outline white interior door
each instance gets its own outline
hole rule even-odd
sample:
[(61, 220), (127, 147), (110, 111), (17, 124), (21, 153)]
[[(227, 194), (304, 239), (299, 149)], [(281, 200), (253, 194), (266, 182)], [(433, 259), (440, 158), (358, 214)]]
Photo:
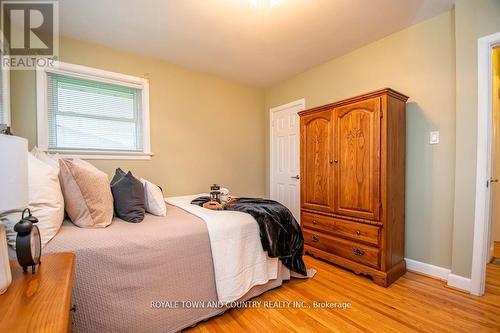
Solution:
[(304, 110), (305, 106), (305, 101), (304, 99), (271, 109), (271, 116), (270, 169), (270, 193), (271, 199), (278, 201), (287, 207), (293, 214), (296, 220), (300, 222), (300, 124), (298, 112)]

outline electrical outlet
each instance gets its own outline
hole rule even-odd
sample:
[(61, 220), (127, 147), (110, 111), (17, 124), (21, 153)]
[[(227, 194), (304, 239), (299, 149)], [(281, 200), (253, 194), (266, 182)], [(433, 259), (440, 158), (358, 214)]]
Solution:
[(439, 144), (440, 140), (439, 133), (439, 131), (431, 131), (430, 134), (430, 143), (431, 145), (435, 144)]

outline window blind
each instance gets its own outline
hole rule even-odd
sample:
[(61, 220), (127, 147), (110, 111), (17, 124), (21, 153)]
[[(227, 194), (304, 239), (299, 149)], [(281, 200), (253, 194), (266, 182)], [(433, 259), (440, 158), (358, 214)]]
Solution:
[(141, 89), (76, 77), (52, 73), (47, 73), (47, 101), (48, 123), (48, 150), (78, 150), (121, 151), (140, 152), (143, 148), (143, 138)]

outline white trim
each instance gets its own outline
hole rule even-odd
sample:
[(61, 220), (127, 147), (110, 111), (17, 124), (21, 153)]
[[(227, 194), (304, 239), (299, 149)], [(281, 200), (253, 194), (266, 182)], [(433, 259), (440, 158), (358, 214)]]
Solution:
[(414, 260), (413, 259), (405, 258), (407, 269), (416, 272), (432, 277), (445, 281), (447, 281), (451, 271), (450, 269), (445, 268), (429, 264)]
[[(274, 198), (273, 185), (274, 178), (273, 169), (273, 158), (274, 154), (273, 147), (273, 137), (274, 129), (273, 125), (274, 117), (274, 113), (286, 109), (297, 106), (300, 108), (300, 111), (305, 110), (306, 103), (305, 98), (303, 98), (286, 104), (271, 108), (269, 117), (270, 121), (269, 126), (270, 126), (269, 155), (269, 166), (270, 168), (269, 173), (270, 177), (269, 184), (269, 192), (270, 198)], [(297, 135), (300, 135), (300, 127), (298, 127), (298, 131)], [(300, 186), (299, 188), (299, 196), (300, 194)], [(300, 197), (299, 199), (299, 206), (300, 204)]]
[(47, 100), (47, 77), (45, 72), (43, 68), (37, 66), (36, 73), (36, 90), (37, 112), (37, 144), (39, 149), (43, 151), (48, 151), (48, 123)]
[[(59, 157), (70, 159), (79, 158), (77, 159), (92, 160), (150, 160), (153, 154), (139, 154), (135, 155), (131, 154), (115, 154), (101, 153), (97, 154), (87, 153), (57, 153)], [(54, 154), (54, 152), (52, 151), (47, 154)]]
[[(477, 159), (474, 232), (472, 267), (470, 283), (470, 290), (472, 294), (480, 296), (484, 294), (485, 283), (486, 265), (488, 261), (490, 218), (490, 198), (489, 179), (491, 175), (491, 152), (492, 130), (492, 79), (491, 75), (492, 71), (492, 50), (496, 45), (500, 44), (500, 33), (498, 33), (478, 39), (478, 110), (477, 133)], [(461, 279), (459, 283), (460, 284), (465, 284)]]
[(150, 121), (150, 115), (149, 92), (149, 81), (145, 78), (142, 88), (142, 112), (143, 120), (142, 118), (143, 131), (142, 136), (143, 134), (143, 152), (149, 156), (149, 157), (153, 155), (151, 151), (151, 144)]
[(407, 258), (405, 258), (407, 269), (414, 272), (418, 273), (447, 282), (447, 285), (456, 289), (460, 289), (466, 292), (470, 292), (470, 286), (471, 280), (467, 278), (458, 275), (452, 274), (450, 269), (437, 266), (422, 262)]
[(448, 281), (447, 285), (456, 289), (459, 289), (467, 292), (471, 292), (471, 279), (467, 278), (457, 275), (453, 274), (449, 274), (448, 279)]
[(306, 104), (305, 98), (303, 98), (286, 104), (271, 108), (270, 110), (271, 116), (272, 118), (272, 114), (276, 112), (281, 111), (288, 108), (296, 106), (301, 106), (303, 109), (304, 111), (305, 107), (305, 102)]
[[(36, 72), (37, 126), (37, 143), (40, 150), (52, 153), (59, 152), (62, 156), (70, 158), (75, 157), (85, 159), (124, 159), (129, 160), (146, 159), (150, 159), (152, 155), (151, 150), (150, 128), (149, 81), (144, 78), (78, 65), (55, 61), (53, 67), (37, 67)], [(53, 73), (88, 79), (101, 82), (121, 85), (142, 90), (142, 101), (143, 151), (139, 153), (133, 152), (111, 152), (94, 150), (84, 151), (75, 150), (70, 152), (64, 151), (49, 150), (48, 143), (47, 78), (47, 73)]]
[[(0, 119), (0, 124), (5, 124), (8, 126), (12, 126), (11, 122), (12, 120), (11, 109), (10, 86), (10, 67), (6, 66), (4, 68), (3, 63), (4, 59), (10, 59), (10, 55), (6, 54), (0, 54), (0, 62), (3, 62), (0, 65), (0, 69), (2, 72), (2, 84), (3, 94), (2, 107), (5, 113), (4, 115), (4, 119)], [(1, 48), (5, 51), (8, 47), (8, 43), (4, 36), (3, 32), (4, 31), (0, 30), (0, 46), (4, 46)]]
[[(10, 69), (0, 66), (2, 73), (2, 98), (3, 96), (2, 104), (2, 108), (5, 112), (4, 119), (0, 119), (0, 123), (5, 124), (11, 127), (11, 120), (10, 97)], [(9, 57), (6, 55), (1, 56), (0, 61), (3, 61), (1, 58), (5, 58)]]
[(58, 61), (54, 61), (53, 67), (37, 67), (37, 69), (41, 69), (48, 73), (52, 73), (56, 74), (65, 75), (98, 81), (106, 83), (115, 84), (132, 87), (133, 88), (142, 89), (143, 85), (148, 83), (148, 79), (110, 71), (90, 67), (74, 64), (66, 63)]

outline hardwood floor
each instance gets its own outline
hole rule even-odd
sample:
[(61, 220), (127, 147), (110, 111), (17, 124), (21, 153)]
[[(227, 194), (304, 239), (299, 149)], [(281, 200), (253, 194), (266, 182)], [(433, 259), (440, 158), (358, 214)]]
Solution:
[(500, 258), (500, 242), (494, 242), (494, 249), (493, 256), (496, 258)]
[(192, 332), (416, 332), (500, 332), (500, 266), (489, 264), (487, 271), (486, 296), (477, 297), (447, 288), (444, 282), (409, 272), (388, 288), (379, 287), (365, 277), (357, 276), (340, 268), (310, 257), (306, 255), (305, 260), (308, 267), (316, 268), (318, 272), (314, 278), (309, 280), (292, 279), (281, 287), (268, 292), (254, 299), (256, 301), (317, 301), (350, 302), (352, 307), (347, 309), (289, 308), (277, 309), (255, 308), (244, 308), (229, 310), (222, 315), (200, 324), (187, 331)]

